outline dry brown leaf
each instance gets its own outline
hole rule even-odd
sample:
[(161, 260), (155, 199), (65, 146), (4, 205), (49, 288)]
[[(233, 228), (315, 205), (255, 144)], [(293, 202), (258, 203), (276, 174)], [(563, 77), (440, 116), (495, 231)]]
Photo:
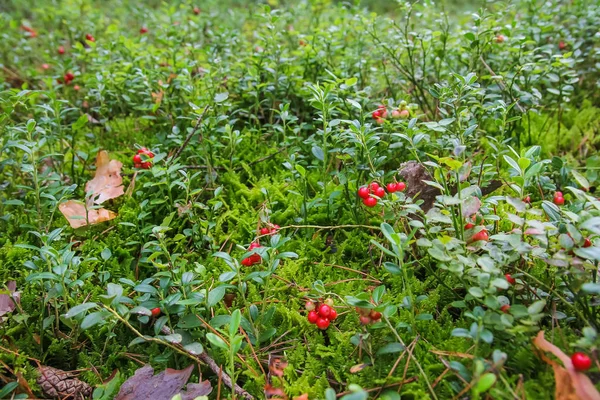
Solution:
[(274, 356), (270, 357), (269, 364), (269, 369), (270, 373), (274, 375), (279, 377), (283, 377), (284, 373), (284, 369), (288, 366), (288, 362), (284, 359), (280, 357)]
[(115, 400), (135, 400), (139, 399), (170, 400), (174, 395), (181, 394), (182, 400), (192, 400), (200, 396), (205, 396), (211, 393), (212, 389), (210, 382), (206, 380), (199, 383), (188, 383), (185, 392), (183, 389), (192, 373), (194, 366), (193, 364), (182, 370), (167, 369), (155, 375), (153, 369), (150, 365), (146, 365), (137, 370), (133, 376), (123, 383)]
[[(61, 212), (69, 222), (70, 226), (75, 229), (88, 225), (92, 225), (114, 219), (117, 215), (117, 214), (109, 210), (103, 208), (99, 209), (88, 209), (84, 203), (74, 200), (70, 200), (60, 204), (59, 209)], [(87, 218), (85, 217), (87, 212)]]
[(90, 201), (96, 204), (102, 204), (104, 201), (124, 195), (124, 188), (122, 184), (121, 169), (123, 165), (119, 160), (110, 160), (108, 153), (103, 150), (98, 152), (96, 163), (96, 172), (94, 178), (85, 185), (86, 192), (90, 197)]
[(269, 383), (267, 383), (264, 387), (264, 393), (266, 398), (273, 400), (282, 400), (287, 399), (287, 396), (284, 391), (280, 388), (274, 387)]
[(351, 367), (350, 369), (350, 373), (354, 374), (359, 372), (372, 364), (366, 363), (361, 363), (363, 364), (358, 364)]
[[(576, 371), (569, 357), (556, 346), (548, 341), (544, 338), (544, 331), (540, 331), (533, 341), (534, 346), (540, 351), (541, 358), (548, 364), (551, 365), (554, 371), (556, 384), (555, 391), (555, 400), (600, 400), (600, 394), (596, 389), (590, 379), (584, 374)], [(546, 356), (543, 352), (549, 352), (555, 355), (562, 363), (565, 367), (562, 367), (556, 362)]]

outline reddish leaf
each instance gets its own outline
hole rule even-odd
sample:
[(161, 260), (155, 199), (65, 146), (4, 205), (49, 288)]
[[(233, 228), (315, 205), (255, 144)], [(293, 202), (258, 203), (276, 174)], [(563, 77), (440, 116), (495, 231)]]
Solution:
[(274, 387), (269, 383), (267, 383), (264, 387), (264, 393), (267, 399), (268, 398), (269, 398), (273, 400), (280, 399), (287, 399), (287, 396), (283, 390), (284, 389)]
[(269, 360), (269, 369), (270, 373), (274, 375), (279, 377), (283, 377), (284, 373), (284, 369), (286, 368), (288, 364), (286, 360), (280, 357), (275, 356), (271, 356)]
[(471, 216), (476, 214), (479, 210), (482, 204), (480, 199), (476, 197), (472, 196), (467, 198), (463, 201), (462, 210), (463, 217), (467, 218)]
[(169, 400), (177, 394), (181, 394), (183, 400), (192, 400), (199, 396), (204, 396), (211, 393), (212, 387), (208, 381), (204, 381), (198, 384), (187, 384), (187, 391), (182, 391), (193, 371), (194, 365), (191, 365), (183, 370), (167, 369), (154, 376), (154, 370), (149, 364), (135, 371), (135, 375), (123, 383), (115, 400), (135, 400), (140, 399)]
[(16, 281), (10, 281), (6, 283), (7, 290), (0, 290), (0, 317), (3, 315), (13, 311), (16, 307), (15, 301), (18, 303), (20, 300), (20, 293), (16, 291)]

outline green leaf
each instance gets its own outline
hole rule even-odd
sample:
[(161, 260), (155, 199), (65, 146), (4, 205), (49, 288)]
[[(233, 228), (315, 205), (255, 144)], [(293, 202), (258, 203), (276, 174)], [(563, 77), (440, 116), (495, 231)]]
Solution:
[(394, 342), (386, 345), (379, 349), (376, 354), (378, 355), (387, 354), (398, 353), (404, 351), (405, 347), (405, 346), (400, 343), (396, 342)]
[(480, 298), (484, 296), (483, 290), (479, 287), (470, 287), (468, 291), (473, 297)]
[(70, 309), (65, 315), (66, 318), (72, 318), (92, 308), (98, 307), (99, 306), (95, 303), (85, 303), (78, 305)]
[(102, 259), (106, 261), (107, 260), (112, 256), (112, 253), (110, 249), (108, 248), (104, 248), (106, 249), (102, 250), (101, 255)]
[(487, 373), (480, 377), (475, 386), (475, 390), (479, 393), (484, 393), (488, 391), (495, 383), (497, 378), (495, 374), (491, 373)]
[(230, 337), (232, 337), (238, 332), (241, 319), (241, 314), (239, 309), (235, 309), (231, 315), (231, 319), (229, 323), (229, 331)]
[(14, 381), (10, 382), (3, 386), (0, 390), (0, 399), (9, 398), (9, 394), (15, 389), (18, 387), (18, 382)]
[(313, 146), (311, 150), (313, 155), (319, 160), (322, 161), (324, 160), (324, 153), (322, 149), (318, 146)]
[(89, 314), (84, 318), (80, 325), (81, 329), (86, 330), (100, 323), (104, 320), (105, 313), (101, 311), (97, 311)]
[(183, 346), (186, 351), (191, 354), (196, 355), (202, 354), (204, 350), (202, 345), (200, 343), (194, 342)]
[(226, 287), (224, 286), (217, 286), (209, 292), (207, 302), (208, 300), (208, 306), (211, 307), (215, 306), (218, 303), (222, 300), (224, 296), (226, 291)]
[(546, 301), (544, 300), (538, 300), (528, 307), (528, 312), (530, 315), (535, 314), (539, 314), (543, 310), (546, 305)]
[(214, 99), (215, 103), (221, 103), (228, 99), (229, 95), (229, 93), (227, 92), (222, 92), (224, 93), (219, 93), (215, 95)]
[(348, 87), (354, 86), (357, 82), (358, 81), (357, 77), (352, 77), (345, 80), (345, 85)]
[(210, 332), (206, 334), (206, 338), (210, 341), (209, 342), (215, 346), (224, 350), (228, 350), (228, 345), (218, 336), (211, 332)]

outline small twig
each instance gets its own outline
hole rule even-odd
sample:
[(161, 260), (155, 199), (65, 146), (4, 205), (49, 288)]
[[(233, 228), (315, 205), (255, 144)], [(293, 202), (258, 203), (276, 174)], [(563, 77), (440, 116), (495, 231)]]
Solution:
[[(507, 91), (506, 87), (502, 81), (498, 80), (497, 81), (498, 85), (508, 94), (515, 103), (516, 106), (522, 114), (525, 114), (526, 112), (521, 106), (515, 98)], [(490, 73), (493, 76), (497, 76), (491, 68), (486, 62), (483, 58), (483, 56), (480, 56), (480, 60), (484, 66)]]
[(186, 148), (194, 134), (198, 131), (199, 128), (204, 116), (208, 110), (209, 106), (207, 104), (201, 114), (197, 120), (195, 125), (191, 132), (189, 133), (184, 142), (171, 159), (170, 161), (172, 161), (178, 158), (185, 148)]
[[(413, 377), (407, 379), (403, 381), (390, 384), (375, 388), (367, 389), (364, 391), (368, 392), (372, 392), (388, 388), (397, 386), (402, 385), (413, 382), (417, 380), (417, 376), (413, 376)], [(337, 394), (336, 397), (340, 397), (353, 392), (347, 391), (346, 392), (342, 392)]]

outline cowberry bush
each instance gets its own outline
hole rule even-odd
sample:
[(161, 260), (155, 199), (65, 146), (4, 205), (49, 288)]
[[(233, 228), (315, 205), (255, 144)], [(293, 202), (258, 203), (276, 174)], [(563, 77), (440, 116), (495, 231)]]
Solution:
[[(37, 382), (36, 363), (81, 372), (78, 378), (96, 387), (93, 398), (113, 398), (120, 384), (146, 362), (159, 369), (199, 365), (194, 374), (212, 382), (213, 396), (348, 399), (547, 398), (554, 396), (554, 373), (531, 343), (540, 332), (572, 358), (572, 368), (596, 381), (598, 374), (600, 203), (595, 192), (599, 179), (600, 79), (600, 3), (587, 0), (518, 0), (452, 8), (428, 2), (385, 2), (379, 14), (359, 3), (310, 0), (287, 2), (170, 1), (74, 0), (40, 2), (14, 0), (0, 6), (0, 287), (1, 397), (45, 396)], [(61, 213), (69, 200), (91, 199), (85, 182), (91, 181), (100, 149), (124, 164), (120, 171), (126, 190), (102, 205), (115, 217), (104, 222), (84, 218), (76, 229)], [(270, 369), (274, 355), (287, 361), (281, 371)]]

